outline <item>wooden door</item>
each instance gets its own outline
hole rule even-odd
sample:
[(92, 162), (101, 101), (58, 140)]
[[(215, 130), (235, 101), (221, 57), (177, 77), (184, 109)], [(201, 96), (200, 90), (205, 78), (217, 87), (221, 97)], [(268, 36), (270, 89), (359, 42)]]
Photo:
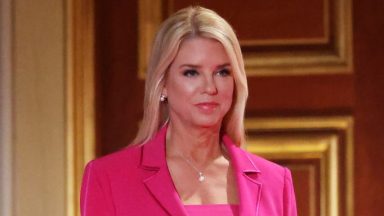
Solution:
[[(364, 1), (340, 0), (293, 0), (251, 1), (212, 0), (198, 1), (179, 0), (131, 1), (95, 1), (96, 51), (97, 146), (99, 156), (113, 152), (129, 144), (136, 133), (142, 112), (144, 82), (142, 76), (151, 36), (160, 21), (176, 10), (191, 4), (197, 4), (214, 9), (232, 24), (240, 39), (245, 59), (250, 93), (246, 113), (246, 126), (248, 134), (248, 150), (287, 166), (292, 170), (297, 197), (299, 215), (321, 216), (348, 215), (379, 215), (383, 212), (384, 188), (382, 184), (384, 172), (378, 168), (383, 162), (379, 159), (384, 158), (384, 135), (383, 131), (384, 111), (384, 75), (381, 63), (384, 58), (384, 35), (383, 2), (379, 0)], [(153, 25), (148, 28), (143, 25), (143, 21)]]

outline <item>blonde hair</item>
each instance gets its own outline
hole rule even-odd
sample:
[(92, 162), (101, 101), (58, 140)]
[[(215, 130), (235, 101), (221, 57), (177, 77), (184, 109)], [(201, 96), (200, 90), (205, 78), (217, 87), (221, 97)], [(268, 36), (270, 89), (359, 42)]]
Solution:
[(235, 86), (234, 96), (231, 108), (226, 115), (222, 123), (222, 132), (227, 133), (238, 146), (245, 142), (245, 134), (243, 122), (246, 102), (248, 95), (247, 81), (242, 54), (238, 40), (231, 26), (221, 17), (214, 11), (198, 6), (192, 6), (180, 10), (163, 22), (155, 38), (150, 57), (147, 72), (147, 77), (145, 87), (144, 110), (144, 116), (137, 135), (133, 142), (135, 144), (142, 144), (150, 140), (156, 133), (168, 120), (168, 114), (166, 110), (165, 104), (160, 102), (160, 97), (164, 86), (166, 74), (170, 65), (176, 56), (180, 45), (184, 39), (192, 37), (202, 37), (214, 39), (218, 41), (223, 45), (231, 62)]

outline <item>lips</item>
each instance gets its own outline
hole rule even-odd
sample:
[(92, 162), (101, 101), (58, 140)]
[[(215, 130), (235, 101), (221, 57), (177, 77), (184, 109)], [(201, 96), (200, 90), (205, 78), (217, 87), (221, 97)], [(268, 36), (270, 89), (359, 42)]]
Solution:
[(216, 109), (219, 105), (217, 102), (203, 102), (201, 103), (197, 103), (196, 106), (200, 109), (204, 111), (212, 111)]

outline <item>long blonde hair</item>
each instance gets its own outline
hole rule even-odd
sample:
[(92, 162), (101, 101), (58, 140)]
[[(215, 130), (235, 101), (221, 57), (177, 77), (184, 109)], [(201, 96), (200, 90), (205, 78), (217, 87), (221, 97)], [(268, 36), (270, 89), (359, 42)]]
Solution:
[(198, 6), (192, 6), (180, 10), (163, 22), (155, 38), (150, 57), (147, 72), (147, 77), (145, 86), (144, 113), (143, 119), (136, 137), (132, 144), (142, 144), (150, 140), (168, 119), (168, 115), (165, 104), (160, 102), (160, 97), (164, 86), (166, 74), (170, 65), (176, 56), (181, 43), (185, 38), (196, 37), (204, 37), (214, 39), (220, 42), (224, 47), (231, 62), (235, 86), (234, 96), (231, 108), (224, 118), (222, 125), (222, 132), (227, 133), (238, 146), (245, 142), (245, 134), (243, 122), (246, 102), (248, 95), (248, 89), (246, 76), (242, 54), (238, 40), (231, 26), (221, 17), (215, 11)]

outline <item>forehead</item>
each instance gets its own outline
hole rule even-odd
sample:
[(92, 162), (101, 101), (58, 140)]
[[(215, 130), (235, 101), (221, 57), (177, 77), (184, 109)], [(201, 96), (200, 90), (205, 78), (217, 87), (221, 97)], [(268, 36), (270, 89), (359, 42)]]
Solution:
[(209, 38), (203, 37), (194, 37), (190, 38), (187, 38), (182, 41), (179, 47), (179, 49), (174, 61), (175, 62), (191, 61), (202, 62), (210, 61), (211, 62), (230, 63), (228, 57), (227, 52), (222, 44), (217, 40)]

